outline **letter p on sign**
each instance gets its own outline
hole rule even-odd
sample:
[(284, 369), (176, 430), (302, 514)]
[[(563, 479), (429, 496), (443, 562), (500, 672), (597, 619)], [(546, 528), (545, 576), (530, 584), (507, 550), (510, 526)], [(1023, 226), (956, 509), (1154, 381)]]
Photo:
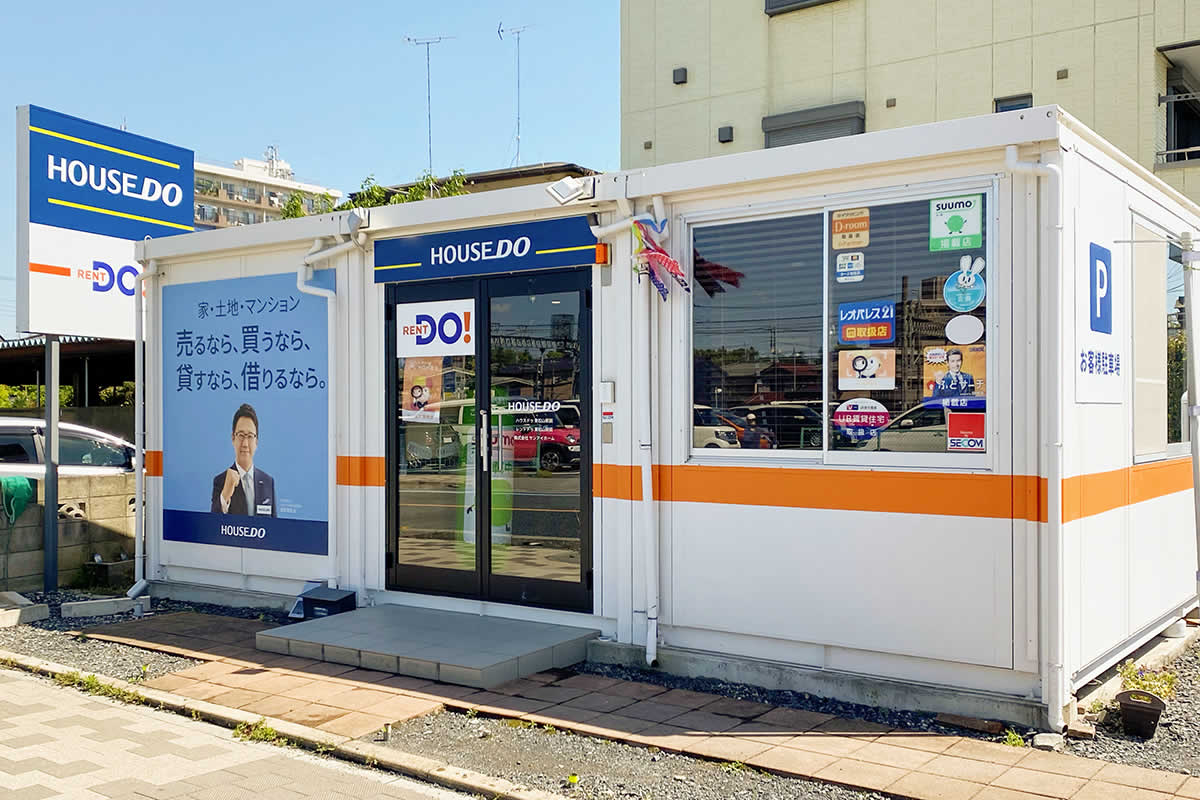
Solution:
[(1090, 298), (1089, 313), (1091, 330), (1106, 334), (1112, 334), (1112, 260), (1111, 251), (1093, 242), (1090, 246), (1089, 262), (1090, 266)]

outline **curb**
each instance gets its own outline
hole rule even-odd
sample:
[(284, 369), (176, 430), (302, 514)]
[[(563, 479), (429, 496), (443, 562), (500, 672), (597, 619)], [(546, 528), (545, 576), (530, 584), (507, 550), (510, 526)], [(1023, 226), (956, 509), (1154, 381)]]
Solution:
[(400, 751), (390, 747), (360, 741), (284, 720), (250, 713), (131, 683), (126, 681), (17, 653), (0, 650), (0, 667), (13, 667), (35, 674), (52, 677), (73, 673), (85, 678), (93, 675), (100, 684), (139, 695), (146, 705), (193, 717), (228, 728), (234, 728), (243, 723), (253, 725), (260, 722), (276, 730), (281, 736), (308, 749), (323, 752), (341, 759), (397, 773), (452, 789), (499, 800), (569, 800), (564, 796), (536, 789), (454, 766), (442, 761)]

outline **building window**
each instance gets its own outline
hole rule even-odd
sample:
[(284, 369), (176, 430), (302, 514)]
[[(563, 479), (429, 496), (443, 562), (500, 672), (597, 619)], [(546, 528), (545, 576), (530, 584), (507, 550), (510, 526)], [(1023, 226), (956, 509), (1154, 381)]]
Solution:
[(865, 104), (859, 100), (764, 117), (762, 123), (765, 139), (765, 146), (769, 148), (858, 134), (865, 130)]
[(692, 227), (693, 323), (692, 448), (772, 448), (830, 453), (903, 453), (944, 454), (950, 458), (989, 452), (987, 417), (988, 194), (981, 188), (866, 205), (842, 205), (814, 213), (737, 222), (696, 223)]
[(217, 182), (207, 178), (195, 177), (195, 193), (210, 196), (217, 196), (219, 192), (219, 187)]
[(810, 215), (693, 228), (694, 315), (693, 320), (693, 448), (771, 447), (821, 450), (823, 214)]
[(841, 208), (830, 212), (829, 250), (828, 439), (830, 449), (935, 453), (986, 452), (987, 328), (987, 281), (986, 196), (982, 193), (963, 194), (865, 207)]
[(997, 98), (994, 102), (994, 108), (996, 113), (1000, 113), (1010, 111), (1031, 108), (1033, 104), (1033, 99), (1032, 94), (1019, 95), (1003, 98)]
[(795, 10), (816, 6), (835, 1), (833, 0), (765, 0), (765, 12), (768, 16), (772, 16)]
[(1192, 86), (1183, 79), (1181, 72), (1170, 70), (1167, 93), (1170, 98), (1187, 98), (1185, 99), (1170, 99), (1166, 104), (1167, 115), (1166, 150), (1160, 154), (1160, 161), (1167, 163), (1200, 159), (1200, 95), (1193, 90)]
[(1186, 390), (1186, 341), (1185, 337), (1184, 274), (1181, 251), (1157, 231), (1135, 224), (1132, 249), (1134, 284), (1133, 312), (1134, 434), (1135, 460), (1143, 461), (1187, 453), (1187, 416), (1183, 408), (1183, 397)]
[(197, 203), (194, 206), (194, 217), (196, 221), (215, 224), (218, 220), (219, 216), (218, 209), (214, 206)]

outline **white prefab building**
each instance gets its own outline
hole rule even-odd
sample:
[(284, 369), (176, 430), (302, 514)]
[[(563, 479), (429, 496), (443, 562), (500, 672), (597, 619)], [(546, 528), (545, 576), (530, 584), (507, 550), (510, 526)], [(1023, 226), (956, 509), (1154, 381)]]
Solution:
[[(1060, 728), (1077, 688), (1196, 607), (1196, 549), (1186, 396), (1184, 265), (1200, 208), (1054, 106), (595, 176), (554, 196), (535, 186), (152, 240), (138, 246), (146, 276), (146, 576), (158, 590), (249, 600), (296, 595), (310, 579), (356, 592), (358, 606), (398, 605), (599, 630), (589, 656), (901, 707), (965, 712)], [(435, 656), (395, 651), (387, 663), (427, 672)], [(366, 663), (373, 644), (359, 634), (336, 649)], [(491, 675), (510, 678), (537, 665), (520, 658)]]

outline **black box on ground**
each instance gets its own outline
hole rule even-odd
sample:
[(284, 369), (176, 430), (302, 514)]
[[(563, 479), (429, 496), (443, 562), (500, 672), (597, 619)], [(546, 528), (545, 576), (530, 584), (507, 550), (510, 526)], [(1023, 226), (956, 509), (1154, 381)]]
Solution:
[(300, 595), (303, 605), (304, 619), (310, 619), (323, 617), (356, 609), (356, 595), (354, 591), (327, 588), (322, 586), (306, 591)]

